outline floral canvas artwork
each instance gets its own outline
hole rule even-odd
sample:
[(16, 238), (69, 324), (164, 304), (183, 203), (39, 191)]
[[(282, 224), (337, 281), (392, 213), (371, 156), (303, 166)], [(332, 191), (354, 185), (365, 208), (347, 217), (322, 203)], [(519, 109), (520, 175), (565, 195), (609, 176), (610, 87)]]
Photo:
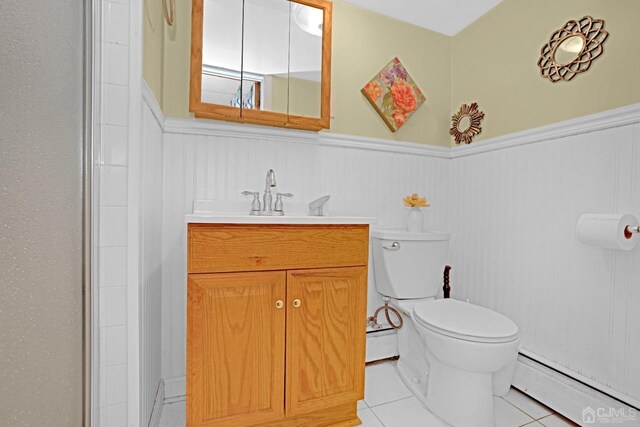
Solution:
[(370, 81), (363, 87), (362, 92), (393, 133), (403, 126), (412, 114), (427, 100), (397, 57), (391, 61)]

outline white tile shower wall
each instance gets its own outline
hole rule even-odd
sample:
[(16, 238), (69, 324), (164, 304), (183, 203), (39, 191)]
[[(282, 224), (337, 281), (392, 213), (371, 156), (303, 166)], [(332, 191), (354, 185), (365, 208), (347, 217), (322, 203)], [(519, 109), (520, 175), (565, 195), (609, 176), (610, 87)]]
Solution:
[[(127, 113), (129, 104), (128, 94), (129, 54), (128, 43), (123, 43), (123, 36), (128, 41), (129, 5), (123, 2), (95, 1), (95, 6), (98, 32), (95, 37), (96, 91), (96, 129), (95, 188), (97, 235), (97, 247), (95, 251), (97, 272), (98, 326), (100, 370), (98, 379), (100, 396), (97, 423), (102, 427), (127, 425), (128, 410), (127, 317), (127, 236), (128, 152), (129, 146)], [(118, 29), (123, 26), (128, 27), (123, 34)]]
[[(239, 194), (244, 190), (263, 191), (266, 169), (274, 168), (279, 190), (293, 193), (297, 201), (308, 202), (321, 195), (330, 194), (329, 210), (331, 214), (374, 216), (378, 218), (377, 227), (399, 228), (403, 226), (405, 211), (401, 199), (404, 195), (415, 192), (428, 195), (432, 206), (425, 213), (425, 227), (435, 229), (447, 229), (448, 195), (447, 188), (449, 160), (425, 156), (321, 145), (300, 141), (283, 141), (276, 138), (245, 138), (177, 133), (167, 130), (164, 136), (162, 267), (163, 292), (162, 297), (162, 372), (165, 379), (185, 376), (186, 279), (185, 256), (186, 241), (184, 215), (192, 212), (194, 199), (246, 200), (249, 209), (249, 200)], [(369, 313), (381, 304), (370, 273), (369, 296)]]
[[(132, 237), (137, 233), (137, 222), (131, 217), (137, 215), (136, 184), (138, 165), (131, 153), (137, 153), (139, 140), (138, 136), (139, 126), (136, 119), (137, 104), (133, 101), (139, 97), (139, 88), (134, 83), (141, 80), (139, 53), (141, 20), (136, 19), (142, 7), (142, 0), (93, 0), (94, 20), (94, 72), (96, 132), (95, 143), (94, 189), (96, 213), (93, 219), (97, 229), (94, 253), (95, 257), (98, 315), (98, 352), (99, 356), (98, 397), (99, 408), (95, 408), (94, 424), (104, 427), (139, 426), (137, 400), (137, 366), (130, 361), (136, 360), (137, 345), (132, 342), (132, 326), (136, 328), (137, 310), (131, 307), (138, 302), (131, 295), (137, 295), (138, 280), (133, 279), (138, 270), (137, 262), (131, 262), (131, 257), (140, 250)], [(161, 157), (155, 156), (155, 160), (161, 165)], [(161, 141), (156, 141), (160, 151)]]
[(451, 167), (451, 198), (449, 222), (452, 234), (450, 257), (452, 267), (452, 295), (496, 310), (512, 318), (520, 328), (523, 348), (598, 382), (636, 400), (640, 400), (640, 368), (636, 355), (640, 353), (640, 249), (629, 252), (607, 250), (583, 246), (575, 237), (576, 221), (581, 214), (631, 212), (640, 216), (640, 124), (618, 127), (453, 159)]
[(142, 127), (140, 149), (141, 170), (140, 215), (141, 220), (140, 253), (140, 261), (141, 345), (141, 376), (141, 417), (145, 425), (150, 421), (155, 398), (161, 381), (161, 334), (162, 254), (162, 175), (163, 155), (162, 148), (163, 130), (147, 102), (143, 102), (142, 110)]

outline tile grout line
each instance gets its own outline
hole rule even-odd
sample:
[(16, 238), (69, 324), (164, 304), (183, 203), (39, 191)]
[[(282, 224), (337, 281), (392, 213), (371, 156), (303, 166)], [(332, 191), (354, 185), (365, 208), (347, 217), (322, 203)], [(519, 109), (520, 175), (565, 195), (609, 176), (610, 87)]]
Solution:
[(396, 402), (412, 398), (413, 397), (415, 397), (412, 395), (413, 396), (409, 396), (392, 400), (382, 403), (375, 405), (367, 405), (369, 409), (374, 409), (372, 408), (377, 407), (382, 406), (387, 404)]
[(380, 404), (372, 406), (370, 406), (365, 402), (368, 408), (374, 416), (380, 423), (383, 427), (387, 427), (384, 423), (373, 410), (374, 407), (380, 407), (387, 404), (397, 402), (408, 399), (409, 399), (415, 396), (411, 396), (403, 398), (394, 400)]
[(369, 409), (370, 411), (374, 416), (380, 423), (383, 427), (387, 427), (386, 426), (384, 423), (370, 407)]
[(533, 422), (535, 422), (538, 420), (533, 417), (520, 408), (514, 404), (507, 400), (502, 397), (498, 397), (501, 399), (524, 414), (531, 419), (528, 423), (527, 423), (523, 425), (527, 425)]
[(519, 410), (524, 413), (535, 421), (539, 421), (540, 420), (557, 414), (557, 412), (543, 404), (535, 399), (532, 398), (525, 393), (521, 393), (528, 397), (532, 400), (543, 405), (544, 406), (550, 411), (552, 411), (548, 414), (544, 415), (537, 418), (529, 414), (519, 407), (513, 403), (503, 397), (499, 397)]

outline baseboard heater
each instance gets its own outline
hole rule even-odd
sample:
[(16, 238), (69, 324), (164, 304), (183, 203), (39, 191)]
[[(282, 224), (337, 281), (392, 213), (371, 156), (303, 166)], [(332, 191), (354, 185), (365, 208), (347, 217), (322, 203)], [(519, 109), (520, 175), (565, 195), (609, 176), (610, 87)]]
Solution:
[(634, 415), (638, 418), (634, 421), (640, 424), (640, 403), (627, 396), (573, 372), (540, 356), (526, 350), (521, 350), (518, 356), (518, 361), (514, 377), (513, 384), (518, 389), (580, 425), (584, 424), (585, 416), (602, 408), (601, 412)]
[[(595, 411), (599, 408), (610, 409), (616, 413), (635, 414), (637, 418), (634, 423), (627, 422), (623, 425), (640, 425), (640, 402), (587, 378), (580, 375), (523, 348), (519, 353), (513, 385), (517, 388), (568, 418), (579, 424), (583, 424), (583, 411), (590, 409)], [(384, 328), (381, 330), (369, 330), (367, 334), (367, 364), (374, 364), (393, 360), (398, 357), (395, 331)]]
[(366, 343), (366, 357), (365, 359), (366, 365), (370, 365), (380, 363), (387, 361), (397, 360), (398, 357), (396, 335), (396, 331), (392, 328), (388, 327), (377, 329), (368, 329)]

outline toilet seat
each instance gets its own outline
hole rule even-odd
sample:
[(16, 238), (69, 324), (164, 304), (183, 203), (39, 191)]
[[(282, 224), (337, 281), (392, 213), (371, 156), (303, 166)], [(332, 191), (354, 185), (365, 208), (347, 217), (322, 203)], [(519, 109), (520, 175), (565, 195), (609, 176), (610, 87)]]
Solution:
[(518, 328), (516, 324), (504, 315), (480, 306), (452, 299), (441, 299), (421, 302), (415, 305), (413, 309), (413, 316), (417, 324), (440, 334), (463, 340), (487, 343), (501, 343), (513, 341), (518, 339)]

